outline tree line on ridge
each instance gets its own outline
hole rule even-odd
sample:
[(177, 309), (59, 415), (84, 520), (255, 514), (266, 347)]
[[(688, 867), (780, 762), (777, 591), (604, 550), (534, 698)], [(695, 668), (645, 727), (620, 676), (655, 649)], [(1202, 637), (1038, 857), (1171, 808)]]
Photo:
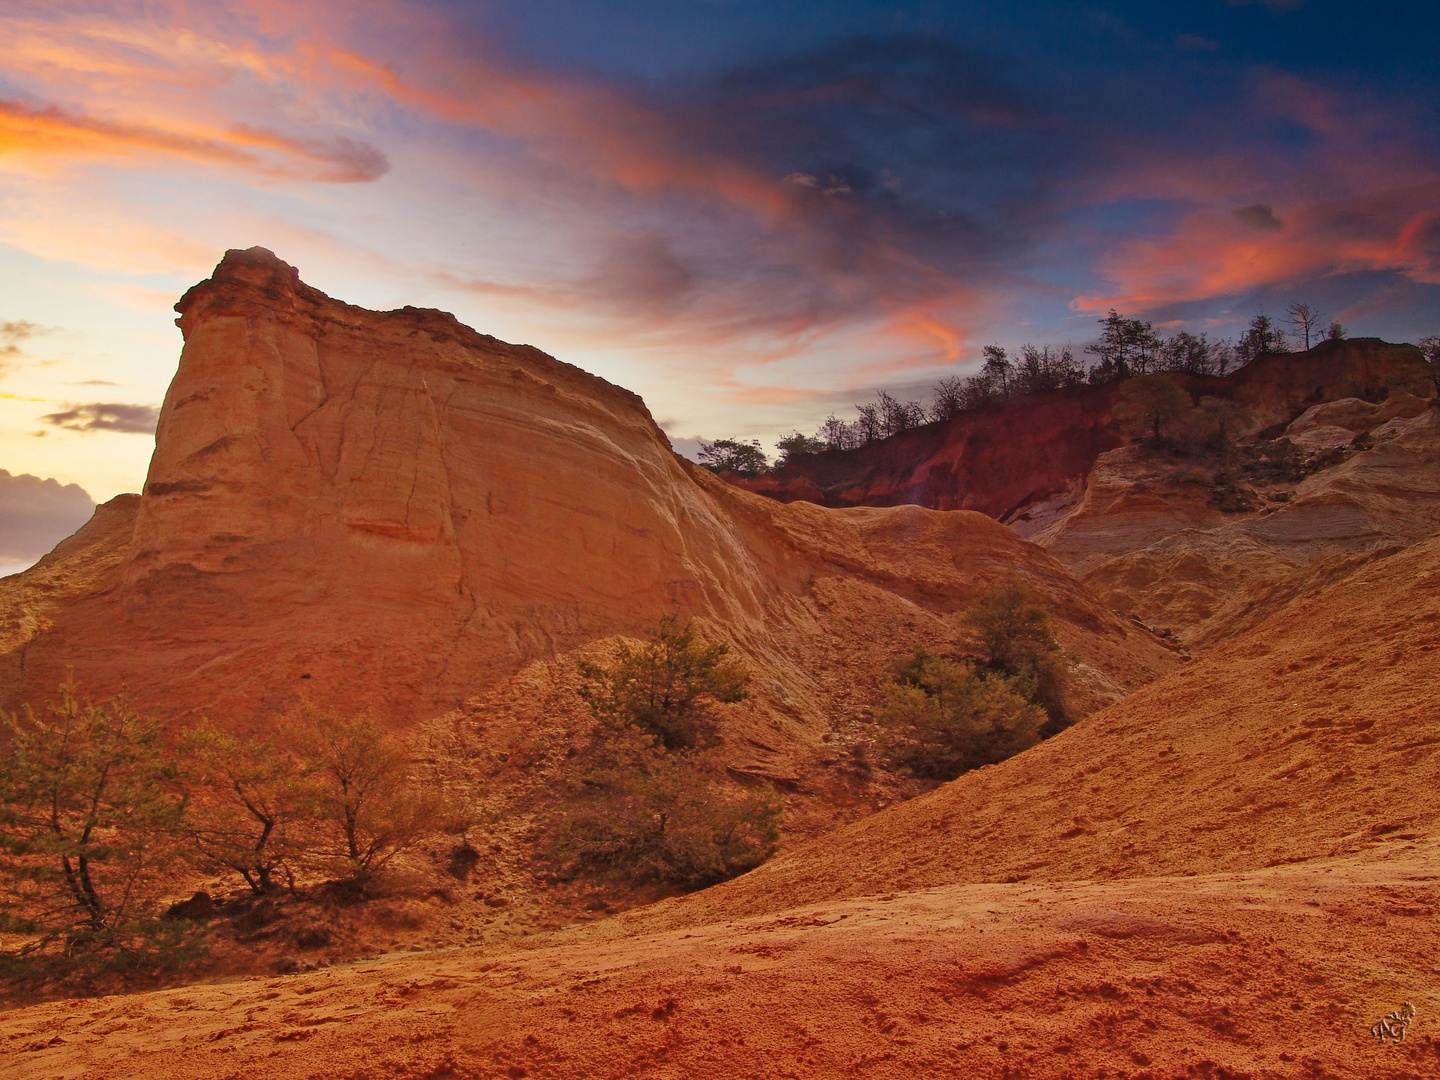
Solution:
[[(779, 466), (798, 456), (855, 449), (910, 430), (1007, 401), (1065, 388), (1104, 384), (1165, 371), (1219, 377), (1245, 366), (1261, 355), (1291, 352), (1292, 337), (1263, 312), (1254, 317), (1245, 332), (1233, 341), (1182, 332), (1164, 338), (1151, 323), (1124, 316), (1113, 308), (1100, 322), (1102, 335), (1078, 357), (1071, 347), (1023, 345), (1013, 353), (998, 344), (984, 346), (982, 369), (973, 377), (946, 376), (933, 386), (929, 407), (917, 401), (900, 401), (884, 390), (872, 401), (856, 405), (857, 416), (851, 421), (830, 414), (813, 436), (794, 431), (776, 442)], [(771, 468), (760, 440), (726, 439), (701, 442), (700, 462), (714, 471), (753, 477)], [(1294, 342), (1306, 350), (1323, 340), (1341, 340), (1347, 329), (1310, 304), (1298, 301), (1286, 308)]]

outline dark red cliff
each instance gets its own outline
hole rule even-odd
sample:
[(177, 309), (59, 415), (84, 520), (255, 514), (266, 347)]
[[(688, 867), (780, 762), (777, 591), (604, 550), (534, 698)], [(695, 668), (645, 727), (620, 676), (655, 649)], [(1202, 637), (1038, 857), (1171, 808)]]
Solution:
[[(916, 504), (934, 509), (972, 509), (1002, 519), (1014, 510), (1067, 488), (1085, 477), (1098, 456), (1125, 441), (1115, 422), (1113, 407), (1122, 385), (1113, 383), (1028, 396), (905, 432), (851, 451), (831, 451), (800, 457), (756, 478), (726, 477), (738, 486), (783, 502), (802, 500), (833, 506)], [(1228, 398), (1262, 419), (1265, 425), (1286, 422), (1315, 403), (1350, 397), (1381, 400), (1394, 390), (1428, 396), (1435, 391), (1419, 349), (1365, 338), (1322, 344), (1305, 353), (1265, 356), (1227, 377), (1172, 376), (1197, 402), (1206, 397)]]

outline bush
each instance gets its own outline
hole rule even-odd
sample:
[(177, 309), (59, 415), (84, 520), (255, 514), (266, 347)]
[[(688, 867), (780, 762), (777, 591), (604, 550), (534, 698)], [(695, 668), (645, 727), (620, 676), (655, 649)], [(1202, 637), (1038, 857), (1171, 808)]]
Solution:
[(191, 804), (186, 830), (196, 861), (206, 869), (224, 868), (237, 873), (256, 895), (271, 891), (280, 872), (294, 889), (294, 866), (314, 845), (317, 788), (292, 754), (272, 737), (238, 737), (203, 722), (183, 735), (181, 745), (188, 780), (200, 796)]
[(827, 449), (827, 444), (818, 436), (813, 438), (796, 431), (776, 441), (776, 447), (780, 454), (779, 464), (785, 464), (796, 458), (821, 453)]
[(1154, 374), (1131, 378), (1121, 384), (1113, 408), (1113, 415), (1122, 432), (1128, 437), (1136, 439), (1152, 439), (1158, 442), (1171, 427), (1184, 420), (1194, 411), (1190, 396), (1166, 375)]
[(699, 455), (701, 464), (717, 473), (730, 472), (743, 477), (755, 477), (767, 471), (769, 467), (763, 450), (758, 440), (718, 439), (712, 442), (701, 441)]
[(1050, 626), (1049, 617), (1033, 588), (1016, 578), (1012, 578), (1003, 585), (982, 595), (963, 617), (972, 632), (978, 661), (986, 671), (1008, 677), (1012, 687), (1025, 698), (1042, 707), (1049, 718), (1041, 734), (1048, 738), (1071, 723), (1068, 699), (1069, 667)]
[(778, 841), (781, 802), (772, 792), (724, 793), (716, 780), (721, 765), (710, 754), (668, 751), (636, 732), (610, 733), (589, 759), (572, 766), (566, 781), (569, 796), (549, 837), (550, 854), (568, 871), (695, 889), (726, 880), (759, 865), (772, 854)]
[(314, 811), (324, 836), (318, 849), (322, 862), (341, 870), (351, 884), (362, 890), (401, 853), (413, 847), (443, 819), (445, 811), (438, 796), (413, 784), (408, 775), (408, 762), (398, 746), (367, 713), (348, 718), (329, 712), (307, 717), (295, 739), (302, 765), (315, 781)]
[(80, 697), (78, 685), (69, 679), (38, 714), (27, 706), (21, 714), (3, 716), (5, 755), (0, 761), (0, 849), (6, 856), (0, 869), (10, 893), (31, 905), (40, 924), (66, 940), (66, 952), (127, 943), (144, 936), (177, 858), (186, 798), (177, 781), (176, 771), (163, 755), (158, 722), (134, 714), (121, 698), (100, 706)]
[(974, 768), (1004, 760), (1039, 742), (1046, 716), (1043, 710), (1030, 702), (1019, 680), (1002, 674), (982, 672), (968, 662), (943, 660), (920, 650), (902, 666), (895, 679), (882, 686), (882, 703), (875, 716), (881, 730), (877, 742), (888, 761), (920, 778), (948, 781)]
[(710, 749), (719, 742), (713, 706), (745, 699), (747, 674), (725, 645), (705, 645), (690, 625), (668, 615), (648, 632), (648, 640), (638, 648), (621, 644), (610, 666), (581, 663), (581, 695), (599, 722), (588, 745), (568, 757), (562, 776), (564, 796), (545, 838), (548, 854), (569, 873), (599, 874), (690, 889), (725, 880), (762, 863), (778, 843), (781, 803), (772, 792), (742, 793), (723, 782), (724, 766)]
[(613, 729), (631, 727), (655, 739), (669, 750), (696, 748), (715, 742), (713, 704), (741, 702), (746, 696), (746, 671), (724, 644), (707, 645), (700, 639), (689, 621), (682, 626), (674, 615), (666, 615), (648, 633), (649, 640), (637, 649), (623, 643), (617, 648), (614, 661), (609, 667), (582, 661), (578, 667), (584, 683), (579, 693), (597, 719)]

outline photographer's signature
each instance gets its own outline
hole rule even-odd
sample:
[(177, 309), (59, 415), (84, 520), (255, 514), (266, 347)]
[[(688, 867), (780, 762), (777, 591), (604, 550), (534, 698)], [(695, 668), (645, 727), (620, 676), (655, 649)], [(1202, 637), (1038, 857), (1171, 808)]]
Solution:
[(1407, 1029), (1416, 1017), (1416, 1010), (1413, 1004), (1407, 1001), (1397, 1010), (1384, 1017), (1370, 1029), (1370, 1034), (1378, 1039), (1382, 1044), (1388, 1039), (1398, 1043), (1404, 1040)]

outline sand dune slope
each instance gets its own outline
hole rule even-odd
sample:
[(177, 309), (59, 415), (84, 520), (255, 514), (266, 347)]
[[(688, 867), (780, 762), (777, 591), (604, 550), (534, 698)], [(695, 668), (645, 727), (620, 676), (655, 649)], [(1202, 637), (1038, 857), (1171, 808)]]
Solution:
[(798, 849), (745, 877), (704, 893), (705, 918), (721, 918), (836, 897), (966, 882), (1114, 878), (1238, 871), (1354, 853), (1382, 859), (1392, 849), (1438, 832), (1440, 779), (1440, 537), (1434, 537), (1362, 570), (1015, 759), (971, 773), (931, 793)]
[[(537, 949), (498, 955), (464, 951), (372, 962), (325, 972), (108, 999), (54, 1003), (0, 1015), (0, 1075), (9, 1078), (437, 1078), (701, 1078), (844, 1077), (1419, 1078), (1440, 1075), (1434, 856), (1434, 846), (1383, 866), (1286, 867), (1238, 875), (1124, 882), (955, 886), (809, 907), (723, 924), (602, 941), (591, 931), (561, 932)], [(1377, 1042), (1368, 1028), (1409, 1000), (1418, 1012), (1403, 1044)]]
[[(726, 886), (541, 939), (521, 952), (467, 950), (371, 961), (328, 972), (20, 1009), (0, 1017), (0, 1075), (11, 1077), (842, 1077), (1419, 1078), (1440, 1075), (1439, 854), (1435, 825), (1440, 738), (1440, 537), (1373, 564), (1034, 750), (820, 840)], [(1408, 1001), (1417, 1012), (1403, 1043), (1377, 1041), (1369, 1029)]]

